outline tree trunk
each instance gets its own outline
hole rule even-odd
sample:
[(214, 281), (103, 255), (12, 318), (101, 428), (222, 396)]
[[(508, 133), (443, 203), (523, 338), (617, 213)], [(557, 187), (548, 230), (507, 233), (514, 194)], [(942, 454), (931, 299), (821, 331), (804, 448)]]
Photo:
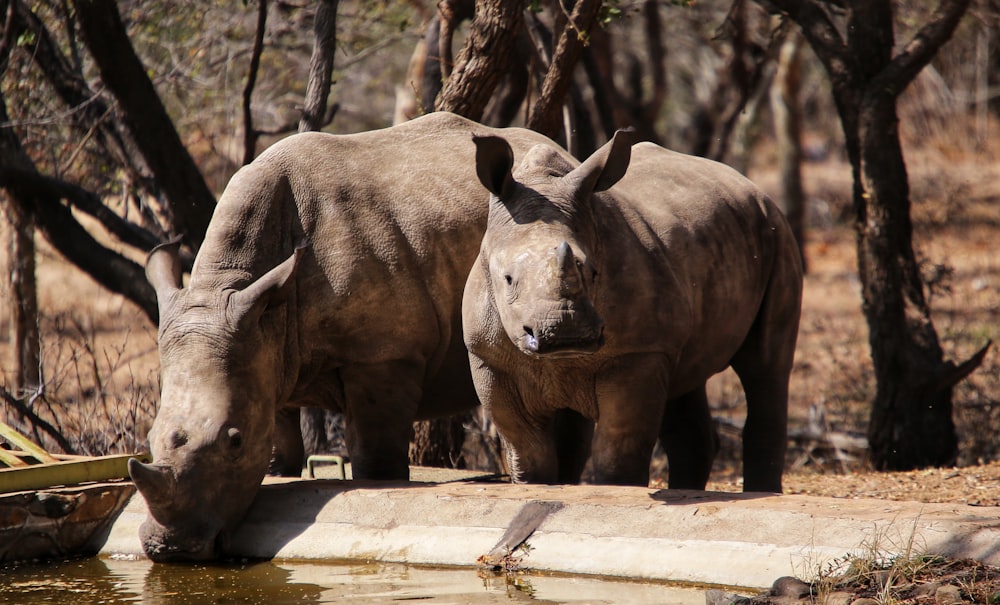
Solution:
[(455, 67), (435, 102), (435, 110), (450, 111), (476, 121), (481, 120), (486, 107), (499, 81), (512, 67), (515, 39), (518, 31), (521, 27), (526, 0), (478, 0), (467, 42), (458, 59)]
[(40, 365), (37, 292), (35, 274), (34, 224), (31, 216), (5, 192), (0, 192), (0, 214), (5, 224), (0, 226), (0, 236), (3, 240), (3, 253), (0, 260), (4, 265), (0, 271), (4, 277), (0, 289), (2, 296), (0, 307), (9, 310), (8, 336), (12, 351), (11, 359), (3, 364), (8, 373), (4, 378), (9, 380), (16, 397), (22, 397), (37, 390), (40, 384)]
[(466, 468), (462, 453), (465, 436), (464, 419), (468, 418), (469, 412), (451, 417), (424, 421), (414, 422), (414, 437), (410, 447), (410, 462), (415, 465), (448, 468)]
[(873, 464), (878, 470), (902, 470), (955, 464), (958, 442), (952, 415), (953, 387), (980, 365), (989, 345), (961, 365), (946, 360), (931, 319), (918, 264), (913, 252), (908, 181), (897, 129), (896, 97), (874, 91), (863, 99), (858, 121), (862, 199), (855, 200), (858, 213), (856, 220), (860, 279), (862, 285), (863, 309), (869, 328), (869, 337), (876, 380), (876, 392), (872, 407), (868, 434)]
[(114, 0), (81, 0), (74, 4), (81, 33), (99, 70), (102, 80), (118, 101), (123, 120), (137, 144), (155, 179), (169, 201), (174, 232), (182, 234), (185, 244), (196, 250), (202, 241), (215, 206), (215, 199), (179, 136), (142, 64), (131, 45)]
[[(38, 321), (38, 309), (35, 264), (34, 225), (31, 214), (9, 189), (0, 192), (0, 216), (7, 226), (0, 228), (3, 245), (0, 266), (2, 277), (0, 308), (9, 309), (8, 335), (13, 357), (5, 366), (10, 375), (1, 377), (11, 380), (15, 396), (22, 397), (37, 390), (41, 383)], [(31, 170), (31, 164), (12, 126), (0, 126), (0, 164)], [(0, 124), (9, 124), (5, 98), (0, 90)], [(6, 65), (5, 57), (0, 59), (0, 68)]]
[(803, 268), (805, 265), (804, 245), (805, 241), (805, 196), (801, 171), (802, 156), (801, 141), (801, 109), (799, 105), (802, 36), (796, 32), (788, 36), (780, 47), (777, 70), (770, 92), (770, 104), (773, 116), (776, 139), (781, 192), (779, 203), (787, 219), (802, 254)]
[(850, 0), (845, 3), (846, 24), (839, 31), (819, 0), (759, 0), (784, 12), (799, 24), (830, 77), (854, 177), (853, 197), (863, 312), (868, 326), (876, 383), (868, 434), (873, 464), (879, 470), (900, 470), (952, 464), (956, 456), (957, 437), (952, 417), (952, 388), (981, 364), (990, 344), (961, 364), (944, 360), (913, 250), (908, 179), (898, 132), (897, 97), (953, 33), (971, 0), (942, 0), (927, 22), (896, 57), (891, 0)]
[(331, 87), (336, 47), (336, 29), (338, 0), (321, 0), (317, 9), (314, 27), (315, 42), (310, 64), (310, 69), (302, 117), (299, 124), (299, 132), (318, 131), (324, 126), (327, 120), (327, 105)]

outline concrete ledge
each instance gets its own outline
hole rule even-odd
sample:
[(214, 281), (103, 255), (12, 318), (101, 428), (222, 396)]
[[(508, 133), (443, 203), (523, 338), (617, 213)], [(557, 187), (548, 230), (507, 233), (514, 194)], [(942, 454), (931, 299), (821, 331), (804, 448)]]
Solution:
[[(307, 559), (347, 559), (439, 565), (472, 566), (497, 543), (520, 510), (528, 502), (553, 503), (552, 511), (528, 540), (531, 549), (522, 562), (526, 568), (547, 571), (715, 584), (753, 588), (765, 587), (784, 574), (812, 578), (830, 560), (875, 547), (885, 553), (913, 552), (974, 559), (1000, 566), (1000, 508), (781, 495), (675, 491), (603, 486), (527, 486), (491, 483), (425, 484), (322, 480), (305, 480), (264, 485), (232, 543), (237, 556)], [(144, 501), (137, 494), (119, 516), (101, 552), (105, 554), (142, 554), (137, 528), (147, 514)]]

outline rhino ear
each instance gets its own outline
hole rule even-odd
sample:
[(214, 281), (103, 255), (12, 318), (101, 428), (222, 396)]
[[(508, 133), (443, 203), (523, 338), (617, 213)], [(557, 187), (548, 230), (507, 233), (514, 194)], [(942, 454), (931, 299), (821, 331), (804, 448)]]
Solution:
[(178, 236), (152, 249), (147, 257), (145, 268), (146, 279), (153, 287), (156, 295), (159, 308), (159, 315), (162, 319), (165, 313), (166, 306), (171, 299), (171, 295), (180, 289), (182, 284), (182, 271), (179, 252), (182, 237)]
[(611, 140), (596, 151), (579, 166), (563, 177), (573, 184), (579, 192), (588, 194), (607, 190), (620, 180), (625, 174), (630, 162), (634, 129), (629, 128), (617, 130)]
[(272, 269), (241, 291), (234, 294), (231, 298), (229, 304), (230, 315), (238, 322), (251, 315), (258, 316), (270, 307), (280, 305), (286, 301), (294, 289), (294, 282), (293, 277), (307, 246), (299, 246), (288, 259)]
[(476, 169), (479, 180), (490, 192), (502, 199), (508, 196), (514, 182), (511, 173), (514, 161), (513, 151), (507, 141), (497, 136), (484, 136), (474, 135), (473, 140), (476, 146)]

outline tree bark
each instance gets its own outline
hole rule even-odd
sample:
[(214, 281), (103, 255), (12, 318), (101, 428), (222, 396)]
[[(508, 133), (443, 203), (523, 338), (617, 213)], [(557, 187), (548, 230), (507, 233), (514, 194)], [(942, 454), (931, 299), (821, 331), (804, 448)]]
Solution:
[(944, 360), (913, 251), (908, 180), (899, 137), (896, 101), (903, 90), (950, 37), (969, 4), (969, 0), (942, 0), (928, 21), (894, 58), (893, 12), (889, 0), (852, 0), (845, 2), (846, 24), (839, 29), (819, 1), (761, 0), (765, 4), (778, 8), (797, 22), (828, 73), (843, 129), (854, 178), (855, 225), (863, 310), (868, 327), (876, 384), (868, 433), (873, 464), (879, 470), (900, 470), (952, 464), (956, 456), (957, 439), (952, 418), (952, 388), (981, 364), (990, 343), (960, 365)]
[(214, 197), (180, 138), (141, 62), (132, 47), (114, 0), (79, 0), (75, 5), (78, 25), (103, 81), (116, 98), (125, 124), (169, 202), (173, 226), (190, 248), (197, 249), (203, 239), (215, 205)]
[(327, 120), (327, 105), (331, 87), (336, 47), (336, 32), (338, 0), (321, 0), (317, 9), (314, 27), (315, 42), (310, 64), (310, 69), (302, 117), (299, 124), (299, 132), (318, 131), (324, 126)]
[[(41, 383), (37, 293), (35, 264), (34, 223), (31, 213), (18, 202), (9, 190), (0, 191), (0, 215), (6, 224), (0, 228), (3, 241), (2, 268), (3, 282), (0, 286), (0, 308), (9, 309), (8, 335), (13, 357), (4, 366), (11, 372), (5, 377), (11, 381), (16, 396), (22, 397), (37, 390)], [(0, 165), (30, 168), (31, 164), (11, 126), (0, 127)], [(9, 123), (5, 98), (0, 90), (0, 125)], [(0, 66), (6, 62), (0, 59)]]
[(456, 66), (435, 101), (435, 110), (450, 111), (479, 122), (500, 79), (512, 68), (515, 38), (522, 23), (526, 0), (477, 0), (475, 13), (466, 44), (459, 56)]

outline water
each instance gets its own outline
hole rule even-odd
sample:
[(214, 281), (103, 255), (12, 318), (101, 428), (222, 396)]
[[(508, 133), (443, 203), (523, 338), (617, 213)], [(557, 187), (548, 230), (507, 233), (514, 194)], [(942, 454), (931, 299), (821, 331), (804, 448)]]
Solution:
[(147, 560), (93, 558), (68, 562), (0, 567), (0, 603), (23, 604), (55, 603), (76, 605), (141, 603), (151, 605), (257, 604), (394, 603), (410, 601), (439, 604), (582, 603), (611, 603), (705, 605), (704, 591), (659, 583), (630, 582), (568, 576), (524, 575), (508, 578), (470, 569), (443, 569), (390, 564), (341, 564), (324, 562), (272, 561), (225, 565), (182, 565), (154, 564)]

